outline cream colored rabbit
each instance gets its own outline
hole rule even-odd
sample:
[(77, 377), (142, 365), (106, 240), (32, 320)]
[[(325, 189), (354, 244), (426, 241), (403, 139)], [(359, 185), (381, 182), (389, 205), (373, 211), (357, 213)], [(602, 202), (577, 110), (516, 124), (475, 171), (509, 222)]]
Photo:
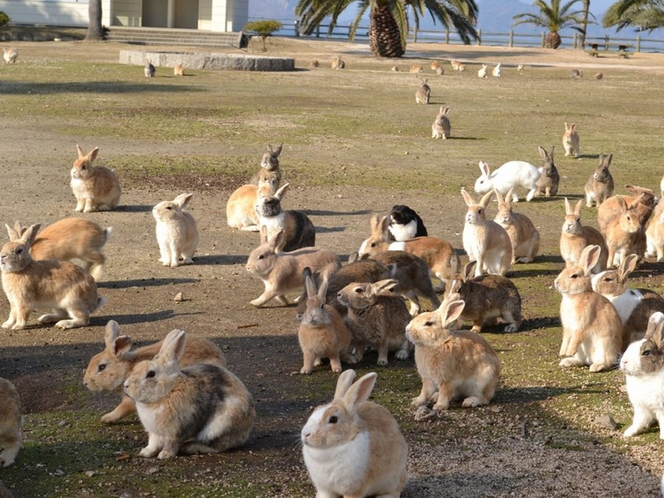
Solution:
[(172, 201), (162, 201), (153, 208), (152, 212), (156, 222), (156, 235), (160, 253), (160, 262), (165, 266), (176, 267), (182, 264), (193, 264), (192, 258), (197, 248), (199, 241), (199, 234), (196, 222), (192, 214), (185, 209), (194, 194), (180, 194)]
[(103, 166), (93, 166), (92, 162), (96, 159), (99, 149), (95, 148), (86, 155), (77, 144), (78, 159), (74, 162), (70, 172), (71, 180), (70, 185), (77, 200), (76, 212), (106, 211), (115, 209), (118, 205), (121, 193), (120, 185), (117, 177), (113, 171)]

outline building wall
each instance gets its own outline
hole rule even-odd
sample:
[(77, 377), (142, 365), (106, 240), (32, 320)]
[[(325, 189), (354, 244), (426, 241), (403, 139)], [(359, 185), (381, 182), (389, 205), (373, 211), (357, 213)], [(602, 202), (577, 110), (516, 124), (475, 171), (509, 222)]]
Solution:
[(112, 2), (110, 20), (109, 25), (136, 27), (142, 26), (141, 0), (113, 0)]
[(84, 0), (77, 2), (74, 0), (0, 0), (0, 10), (4, 11), (11, 18), (12, 22), (20, 24), (38, 24), (68, 26), (87, 26), (88, 22), (88, 2)]

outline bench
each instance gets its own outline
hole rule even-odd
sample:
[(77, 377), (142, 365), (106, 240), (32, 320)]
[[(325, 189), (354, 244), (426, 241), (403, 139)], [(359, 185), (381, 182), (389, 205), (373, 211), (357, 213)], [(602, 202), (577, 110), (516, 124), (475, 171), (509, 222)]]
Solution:
[(599, 57), (599, 50), (600, 46), (604, 48), (602, 49), (606, 52), (613, 48), (616, 48), (618, 52), (618, 56), (621, 58), (629, 58), (629, 49), (633, 48), (633, 45), (629, 44), (622, 43), (608, 42), (601, 42), (597, 43), (587, 43), (591, 50), (587, 50), (587, 53), (592, 57)]

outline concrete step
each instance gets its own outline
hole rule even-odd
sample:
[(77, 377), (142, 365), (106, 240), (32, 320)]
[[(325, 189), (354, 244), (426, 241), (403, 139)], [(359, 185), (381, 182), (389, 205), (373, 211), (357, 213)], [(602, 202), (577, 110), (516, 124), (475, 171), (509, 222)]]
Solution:
[(110, 41), (133, 43), (149, 45), (155, 45), (159, 44), (168, 45), (213, 46), (232, 46), (238, 48), (246, 47), (248, 40), (247, 36), (237, 32), (231, 33), (215, 33), (207, 31), (155, 28), (140, 28), (110, 27), (106, 39)]

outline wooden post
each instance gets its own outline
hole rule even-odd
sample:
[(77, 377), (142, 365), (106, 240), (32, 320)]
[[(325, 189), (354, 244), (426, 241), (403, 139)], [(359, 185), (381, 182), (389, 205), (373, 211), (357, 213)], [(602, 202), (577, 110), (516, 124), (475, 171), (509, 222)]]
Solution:
[(319, 24), (316, 28), (316, 38), (319, 38), (320, 36), (320, 26)]
[(572, 40), (573, 49), (577, 49), (578, 48), (577, 33), (573, 33), (573, 42)]
[(448, 28), (446, 28), (445, 31), (445, 43), (448, 44), (450, 43), (450, 32)]
[(641, 36), (642, 35), (638, 34), (636, 40), (636, 52), (640, 52), (641, 48)]
[(413, 43), (416, 43), (417, 41), (417, 36), (418, 30), (416, 26), (413, 30)]
[(481, 40), (482, 32), (481, 28), (477, 30), (478, 36), (477, 41), (477, 45), (480, 46), (481, 46)]
[(513, 39), (514, 33), (512, 29), (511, 28), (509, 32), (508, 45), (510, 48), (513, 47)]
[(545, 48), (545, 32), (542, 32), (541, 37), (541, 47), (544, 48)]
[(609, 35), (605, 35), (605, 41), (604, 50), (607, 51), (609, 50)]

